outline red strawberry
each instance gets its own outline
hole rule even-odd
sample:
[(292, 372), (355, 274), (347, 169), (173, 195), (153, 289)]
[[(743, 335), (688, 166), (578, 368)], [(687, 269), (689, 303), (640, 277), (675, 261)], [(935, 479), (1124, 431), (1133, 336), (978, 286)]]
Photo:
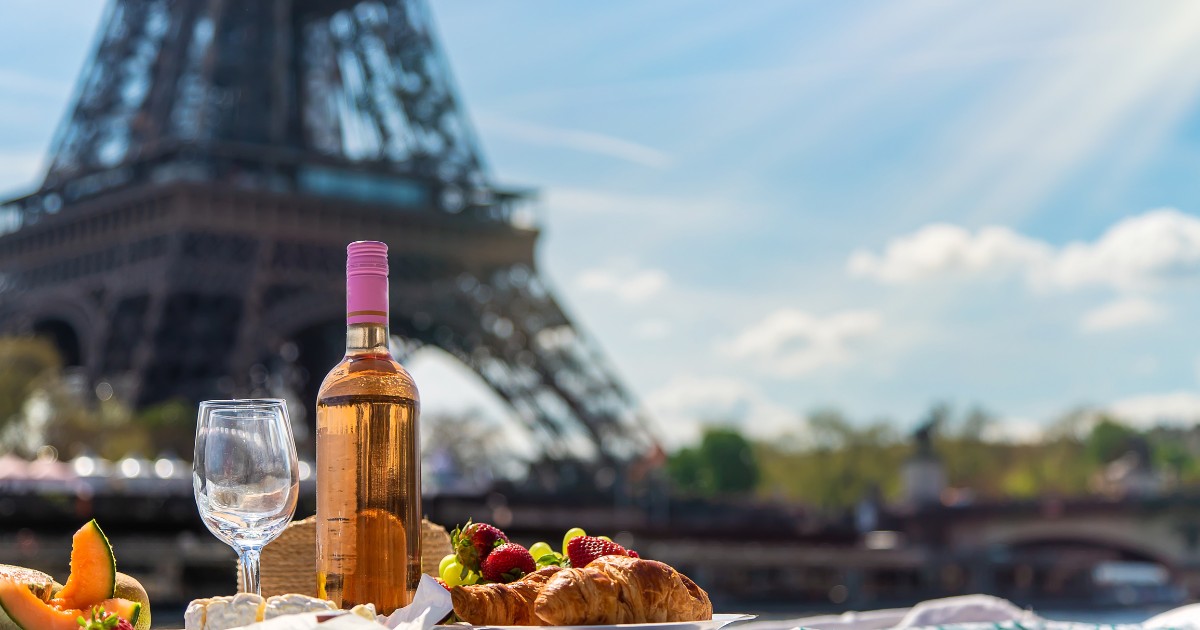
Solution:
[(640, 558), (640, 556), (637, 551), (632, 550), (628, 550), (627, 553), (628, 556), (634, 558)]
[(627, 556), (632, 554), (620, 545), (614, 542), (591, 536), (580, 536), (570, 540), (567, 546), (567, 554), (573, 567), (581, 568), (586, 566), (594, 560), (602, 556), (613, 555)]
[(513, 543), (505, 543), (496, 548), (487, 556), (482, 565), (482, 577), (488, 581), (505, 583), (515, 581), (523, 576), (536, 570), (536, 563), (529, 551), (520, 545)]
[(468, 522), (462, 529), (456, 529), (452, 534), (452, 545), (459, 563), (471, 571), (479, 572), (486, 557), (497, 547), (508, 542), (508, 537), (499, 529), (489, 524)]
[(120, 618), (113, 630), (135, 630), (134, 626), (126, 619)]

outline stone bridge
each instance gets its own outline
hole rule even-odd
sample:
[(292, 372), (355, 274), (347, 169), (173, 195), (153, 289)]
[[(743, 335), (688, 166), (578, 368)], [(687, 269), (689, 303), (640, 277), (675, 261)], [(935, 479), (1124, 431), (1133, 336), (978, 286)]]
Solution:
[[(1161, 564), (1194, 596), (1200, 595), (1200, 496), (1180, 494), (1162, 497), (1112, 500), (1094, 499), (1072, 500), (1051, 499), (929, 508), (899, 517), (900, 526), (911, 542), (942, 550), (940, 557), (975, 569), (972, 582), (980, 591), (993, 591), (997, 581), (1012, 581), (1017, 588), (1040, 577), (1042, 582), (1067, 579), (1104, 561), (1146, 561)], [(984, 566), (992, 568), (981, 576), (978, 570)]]

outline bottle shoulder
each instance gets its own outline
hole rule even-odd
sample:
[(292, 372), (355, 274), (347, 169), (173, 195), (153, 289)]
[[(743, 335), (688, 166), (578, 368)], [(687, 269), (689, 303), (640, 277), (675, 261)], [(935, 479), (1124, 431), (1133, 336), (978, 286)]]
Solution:
[(384, 396), (409, 398), (419, 403), (419, 394), (415, 383), (411, 376), (402, 365), (389, 355), (354, 355), (345, 357), (328, 373), (322, 383), (318, 393), (318, 404), (322, 399), (345, 396), (380, 395)]

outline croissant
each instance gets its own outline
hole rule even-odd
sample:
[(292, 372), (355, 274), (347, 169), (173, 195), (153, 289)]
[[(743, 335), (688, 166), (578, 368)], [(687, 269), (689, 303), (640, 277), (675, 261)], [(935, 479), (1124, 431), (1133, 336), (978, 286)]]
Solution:
[(545, 584), (561, 568), (550, 566), (529, 574), (518, 580), (507, 584), (497, 583), (462, 586), (450, 588), (454, 610), (458, 617), (474, 625), (544, 625), (533, 612), (535, 599)]
[(565, 569), (549, 576), (545, 585), (537, 595), (532, 609), (536, 616), (544, 625), (582, 625), (677, 622), (709, 620), (712, 616), (712, 605), (707, 593), (691, 580), (668, 565), (657, 561), (619, 556), (602, 556), (583, 568)]

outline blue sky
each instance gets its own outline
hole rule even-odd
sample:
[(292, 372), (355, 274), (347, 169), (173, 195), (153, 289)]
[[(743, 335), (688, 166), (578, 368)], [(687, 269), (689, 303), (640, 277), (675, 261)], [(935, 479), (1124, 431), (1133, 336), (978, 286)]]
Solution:
[[(680, 0), (573, 2), (431, 0), (433, 11), (462, 96), (498, 182), (540, 188), (541, 264), (579, 322), (598, 339), (672, 445), (690, 439), (701, 421), (733, 421), (762, 436), (803, 431), (803, 414), (819, 406), (836, 406), (861, 419), (888, 417), (907, 427), (935, 400), (982, 405), (1005, 418), (1004, 433), (1022, 436), (1078, 404), (1110, 408), (1140, 422), (1200, 417), (1200, 341), (1192, 323), (1200, 314), (1200, 107), (1200, 5), (1186, 2), (829, 2)], [(101, 3), (82, 0), (11, 0), (0, 6), (0, 189), (17, 190), (36, 179), (39, 162), (89, 45)], [(470, 375), (436, 356), (418, 356), (414, 368), (428, 412), (475, 405), (502, 413)]]

